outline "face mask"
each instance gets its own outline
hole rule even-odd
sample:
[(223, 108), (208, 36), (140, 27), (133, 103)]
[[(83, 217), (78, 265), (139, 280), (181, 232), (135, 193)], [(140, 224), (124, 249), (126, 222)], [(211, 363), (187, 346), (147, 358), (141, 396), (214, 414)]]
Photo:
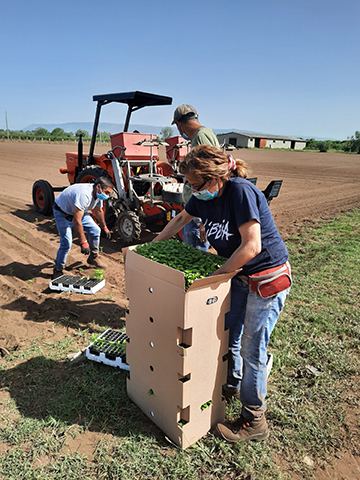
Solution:
[(208, 189), (204, 189), (206, 190), (198, 191), (193, 191), (193, 195), (198, 199), (205, 201), (211, 200), (217, 197), (219, 192), (217, 189), (214, 193), (210, 193)]
[(109, 196), (103, 193), (101, 189), (101, 191), (100, 195), (97, 191), (97, 198), (101, 200), (108, 200), (109, 198)]

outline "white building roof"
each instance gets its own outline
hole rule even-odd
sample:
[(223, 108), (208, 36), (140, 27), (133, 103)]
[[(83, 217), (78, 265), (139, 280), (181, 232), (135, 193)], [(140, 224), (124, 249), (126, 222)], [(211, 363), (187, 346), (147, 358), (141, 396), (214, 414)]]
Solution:
[(223, 135), (231, 135), (231, 134), (235, 135), (239, 135), (250, 138), (257, 138), (273, 140), (285, 140), (290, 141), (305, 142), (306, 144), (306, 140), (300, 138), (283, 136), (274, 135), (262, 134), (253, 133), (235, 132), (229, 132), (227, 133), (222, 133), (218, 134), (218, 136)]

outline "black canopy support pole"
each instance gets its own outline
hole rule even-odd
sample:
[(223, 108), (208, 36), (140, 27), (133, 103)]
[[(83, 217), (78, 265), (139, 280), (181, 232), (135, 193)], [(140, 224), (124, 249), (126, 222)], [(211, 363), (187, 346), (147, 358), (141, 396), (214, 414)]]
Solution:
[(130, 121), (130, 117), (132, 112), (132, 108), (133, 109), (131, 105), (130, 106), (129, 104), (128, 109), (125, 122), (124, 128), (124, 132), (128, 132), (129, 123)]
[(91, 165), (93, 164), (93, 155), (96, 141), (96, 137), (98, 128), (100, 115), (101, 107), (103, 103), (98, 101), (97, 105), (95, 118), (93, 128), (92, 136), (89, 154), (88, 160), (88, 164)]

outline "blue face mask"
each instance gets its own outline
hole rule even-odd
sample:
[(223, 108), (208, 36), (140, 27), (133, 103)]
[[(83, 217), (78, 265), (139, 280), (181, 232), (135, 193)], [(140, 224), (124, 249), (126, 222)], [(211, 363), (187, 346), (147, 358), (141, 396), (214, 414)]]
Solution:
[(101, 200), (108, 200), (109, 198), (109, 196), (103, 193), (101, 189), (101, 191), (100, 195), (97, 191), (97, 198)]
[(198, 191), (194, 191), (192, 192), (194, 196), (198, 199), (205, 201), (211, 200), (217, 197), (219, 192), (217, 189), (214, 193), (210, 193), (208, 189), (204, 189), (206, 190)]

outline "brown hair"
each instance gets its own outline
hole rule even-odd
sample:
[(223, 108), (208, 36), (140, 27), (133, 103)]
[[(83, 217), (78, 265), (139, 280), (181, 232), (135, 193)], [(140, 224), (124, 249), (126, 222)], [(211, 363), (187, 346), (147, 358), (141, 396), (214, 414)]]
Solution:
[(236, 163), (236, 168), (233, 170), (229, 170), (229, 159), (228, 155), (218, 148), (208, 145), (199, 145), (191, 150), (180, 163), (179, 168), (180, 172), (183, 174), (189, 173), (206, 181), (209, 181), (216, 178), (220, 178), (225, 181), (232, 177), (238, 177), (247, 178), (251, 170), (249, 166), (241, 159), (234, 159)]

